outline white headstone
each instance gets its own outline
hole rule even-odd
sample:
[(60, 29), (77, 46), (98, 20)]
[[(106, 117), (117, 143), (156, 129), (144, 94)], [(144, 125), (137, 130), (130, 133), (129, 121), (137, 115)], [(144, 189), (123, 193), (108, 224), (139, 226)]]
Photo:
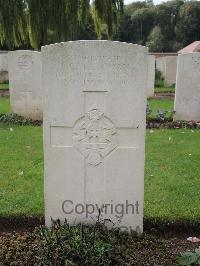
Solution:
[(0, 71), (8, 71), (8, 53), (0, 53)]
[(167, 57), (162, 56), (161, 57), (157, 57), (156, 60), (156, 70), (160, 71), (164, 79), (165, 69), (165, 58)]
[(165, 57), (165, 71), (164, 75), (165, 85), (168, 86), (174, 85), (176, 82), (177, 63), (177, 56), (169, 56)]
[(200, 121), (200, 53), (190, 53), (186, 54), (181, 54), (178, 56), (177, 79), (175, 94), (175, 110), (176, 112), (174, 116), (174, 120), (188, 120), (186, 121), (195, 120)]
[(147, 88), (147, 97), (153, 97), (154, 95), (155, 78), (155, 56), (153, 55), (148, 55), (148, 71)]
[(41, 120), (43, 115), (42, 116), (43, 110), (43, 102), (42, 98), (43, 94), (41, 80), (42, 71), (41, 56), (41, 52), (31, 51), (26, 51), (19, 50), (17, 51), (9, 52), (8, 60), (9, 68), (9, 79), (10, 97), (12, 112), (16, 113), (23, 116), (36, 120)]
[(145, 118), (146, 104), (147, 60), (147, 48), (141, 46), (125, 43), (105, 41), (77, 41), (50, 45), (42, 48), (44, 99), (44, 141), (45, 163), (45, 213), (46, 225), (51, 225), (51, 218), (64, 220), (66, 218), (71, 225), (79, 223), (95, 223), (99, 214), (97, 209), (101, 209), (101, 220), (110, 219), (112, 225), (126, 229), (142, 232), (143, 218), (144, 162), (145, 132), (146, 122)]
[(176, 83), (176, 79), (177, 63), (177, 56), (163, 56), (156, 58), (156, 69), (160, 71), (164, 80), (165, 86), (170, 86), (175, 84)]

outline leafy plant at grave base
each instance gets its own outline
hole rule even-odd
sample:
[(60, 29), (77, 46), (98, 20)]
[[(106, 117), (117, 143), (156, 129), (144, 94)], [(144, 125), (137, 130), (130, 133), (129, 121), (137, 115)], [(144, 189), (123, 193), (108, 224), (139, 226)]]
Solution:
[(44, 226), (36, 229), (33, 234), (34, 239), (36, 239), (37, 251), (37, 264), (40, 265), (104, 265), (110, 265), (115, 262), (116, 252), (116, 248), (117, 242), (119, 238), (123, 239), (127, 239), (127, 233), (120, 233), (119, 230), (111, 231), (98, 222), (92, 226), (82, 225), (78, 225), (71, 228), (68, 224), (66, 220), (62, 226), (59, 220), (53, 222), (52, 227), (48, 228)]
[(160, 120), (164, 121), (165, 120), (167, 111), (163, 111), (159, 109), (157, 111), (157, 116)]
[(147, 102), (146, 111), (146, 117), (150, 116), (150, 115), (152, 112), (152, 110), (150, 106), (149, 102)]
[[(147, 114), (146, 128), (170, 128), (174, 129), (181, 128), (200, 129), (200, 121), (173, 121), (172, 117), (174, 112), (174, 111), (164, 111), (159, 110), (159, 114), (157, 114), (157, 117), (150, 117), (150, 114), (153, 112), (148, 104), (146, 112)], [(7, 113), (9, 114), (0, 114), (0, 123), (7, 124), (20, 125), (24, 126), (28, 125), (35, 126), (40, 126), (42, 125), (42, 121), (38, 120), (34, 120), (20, 116), (16, 114), (12, 113)], [(169, 115), (164, 115), (168, 113)]]
[(182, 253), (180, 257), (179, 258), (179, 264), (182, 265), (188, 266), (189, 265), (200, 265), (200, 247), (197, 249), (195, 249), (195, 252), (188, 252)]
[(160, 129), (158, 128), (175, 129), (185, 128), (194, 129), (200, 129), (200, 122), (192, 121), (172, 121), (172, 119), (168, 119), (164, 121), (162, 121), (156, 118), (151, 118), (151, 117), (147, 119), (146, 127), (149, 129), (154, 128)]
[(42, 124), (42, 121), (36, 120), (31, 120), (33, 119), (23, 117), (18, 115), (18, 114), (13, 113), (10, 113), (6, 114), (0, 114), (0, 123), (10, 123), (20, 125), (29, 125), (38, 126)]
[(159, 109), (157, 111), (157, 119), (158, 117), (161, 121), (172, 120), (173, 118), (173, 114), (174, 116), (175, 112), (174, 110), (170, 110), (166, 111), (166, 110), (163, 111)]
[(108, 230), (102, 223), (98, 222), (94, 225), (83, 225), (69, 226), (66, 220), (63, 225), (58, 221), (53, 221), (52, 227), (48, 228), (44, 226), (36, 228), (32, 233), (18, 234), (11, 233), (3, 239), (0, 237), (0, 265), (3, 261), (3, 265), (43, 265), (48, 266), (57, 265), (64, 266), (68, 265), (85, 266), (89, 265), (93, 266), (100, 265), (144, 265), (149, 264), (149, 257), (145, 256), (147, 251), (156, 252), (152, 258), (152, 261), (156, 260), (155, 265), (162, 265), (158, 262), (165, 262), (165, 265), (174, 265), (173, 263), (177, 261), (176, 255), (165, 253), (166, 245), (165, 241), (156, 236), (143, 234), (143, 235), (139, 237), (133, 232), (129, 233), (116, 229)]
[[(164, 110), (158, 109), (156, 114), (156, 118), (161, 121), (172, 121), (173, 117), (173, 116), (175, 112), (174, 110)], [(152, 115), (153, 110), (152, 110), (150, 105), (148, 101), (147, 103), (146, 110), (146, 115), (147, 119), (149, 119), (150, 115)]]

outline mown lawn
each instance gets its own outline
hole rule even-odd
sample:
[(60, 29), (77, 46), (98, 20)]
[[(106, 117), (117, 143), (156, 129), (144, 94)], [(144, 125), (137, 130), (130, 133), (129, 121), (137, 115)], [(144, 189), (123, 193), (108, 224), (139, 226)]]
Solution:
[[(163, 130), (147, 131), (146, 140), (146, 157), (145, 180), (145, 218), (165, 218), (173, 220), (182, 219), (190, 219), (195, 220), (200, 219), (200, 189), (199, 191), (200, 170), (199, 164), (200, 158), (200, 131), (196, 130), (182, 129), (177, 130)], [(0, 216), (36, 215), (40, 215), (44, 214), (43, 188), (43, 160), (42, 137), (42, 127), (0, 125), (0, 149), (1, 153), (0, 162)]]
[[(158, 109), (162, 110), (173, 110), (174, 106), (174, 101), (172, 100), (166, 99), (168, 100), (162, 99), (149, 99), (148, 102), (152, 111), (151, 116), (155, 117)], [(11, 109), (10, 108), (10, 101), (8, 97), (0, 97), (0, 113), (9, 113)]]
[(10, 106), (10, 101), (9, 97), (0, 97), (0, 113), (9, 113), (11, 111)]
[(168, 117), (172, 115), (172, 113), (171, 113), (174, 109), (174, 100), (172, 99), (148, 99), (148, 103), (151, 110), (151, 112), (149, 116), (152, 117), (157, 117), (158, 110), (163, 111), (161, 112), (166, 111), (170, 111), (166, 113), (166, 117), (167, 115)]
[(9, 89), (9, 84), (7, 83), (3, 84), (0, 84), (0, 90), (3, 89), (1, 90), (5, 89)]
[(22, 214), (27, 215), (38, 215), (43, 213), (43, 162), (42, 139), (42, 128), (38, 127), (24, 126), (0, 125), (0, 177), (0, 215), (18, 215)]
[(175, 87), (155, 87), (154, 92), (157, 93), (175, 93)]

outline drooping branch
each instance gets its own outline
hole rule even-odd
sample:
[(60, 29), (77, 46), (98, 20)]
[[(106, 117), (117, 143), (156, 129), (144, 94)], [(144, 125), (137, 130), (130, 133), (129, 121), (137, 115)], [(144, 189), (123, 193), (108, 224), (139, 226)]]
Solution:
[(124, 0), (95, 0), (92, 2), (93, 10), (93, 16), (95, 23), (96, 31), (99, 37), (101, 36), (101, 24), (104, 23), (106, 24), (107, 30), (107, 34), (110, 39), (112, 38), (113, 33), (113, 29), (114, 27), (117, 23), (119, 14), (123, 13)]
[(20, 0), (0, 0), (0, 41), (1, 45), (6, 45), (11, 49), (15, 47), (19, 47), (19, 46), (24, 44), (27, 36), (26, 32), (25, 11), (24, 13), (25, 8), (25, 4), (24, 1)]

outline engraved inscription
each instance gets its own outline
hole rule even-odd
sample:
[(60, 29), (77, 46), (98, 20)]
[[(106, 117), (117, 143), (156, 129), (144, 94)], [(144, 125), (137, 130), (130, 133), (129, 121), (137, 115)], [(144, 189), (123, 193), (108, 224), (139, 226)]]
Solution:
[(200, 69), (200, 57), (197, 55), (193, 56), (192, 57), (192, 61), (195, 66), (194, 72), (195, 71), (197, 75), (199, 75)]
[(199, 68), (200, 64), (200, 57), (198, 56), (194, 56), (193, 55), (192, 60)]
[(18, 64), (19, 68), (27, 70), (25, 69), (29, 70), (31, 67), (33, 63), (31, 56), (27, 55), (23, 55), (19, 57), (18, 60)]
[[(81, 85), (90, 84), (95, 86), (96, 83), (102, 84), (102, 86), (106, 86), (106, 84), (119, 84), (124, 85), (132, 82), (134, 78), (135, 72), (128, 62), (125, 61), (123, 57), (119, 56), (99, 56), (97, 55), (85, 56), (65, 55), (65, 57), (61, 59), (61, 63), (59, 67), (56, 72), (56, 76), (58, 79), (65, 80), (72, 85), (77, 83)], [(98, 70), (101, 69), (101, 71)]]
[(200, 57), (196, 55), (197, 56), (193, 56), (192, 59), (192, 60), (195, 65), (195, 69), (198, 73), (200, 70)]
[(81, 118), (75, 123), (73, 135), (73, 139), (74, 147), (87, 159), (87, 163), (91, 165), (96, 166), (102, 163), (103, 159), (114, 150), (117, 146), (117, 131), (114, 125), (110, 119), (106, 117), (102, 111), (98, 109), (97, 105), (93, 105), (85, 115), (85, 116)]

